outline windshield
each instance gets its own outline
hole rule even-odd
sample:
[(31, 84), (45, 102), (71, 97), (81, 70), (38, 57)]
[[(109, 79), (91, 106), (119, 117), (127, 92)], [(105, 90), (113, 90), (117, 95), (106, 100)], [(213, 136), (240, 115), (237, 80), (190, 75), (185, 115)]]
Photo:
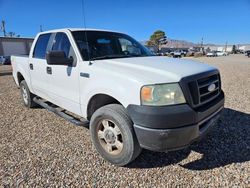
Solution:
[[(73, 31), (72, 33), (75, 41), (81, 54), (83, 59), (87, 61), (88, 60), (108, 59), (115, 58), (136, 57), (149, 56), (153, 56), (152, 52), (135, 40), (127, 35), (119, 33), (102, 31)], [(88, 42), (85, 41), (87, 37)]]

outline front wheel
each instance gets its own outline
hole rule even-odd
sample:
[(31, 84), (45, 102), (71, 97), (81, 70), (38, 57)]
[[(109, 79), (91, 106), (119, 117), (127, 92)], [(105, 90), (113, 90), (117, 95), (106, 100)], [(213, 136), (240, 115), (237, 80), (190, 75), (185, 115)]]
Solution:
[(141, 148), (138, 142), (133, 128), (133, 124), (131, 120), (127, 114), (125, 109), (123, 106), (116, 104), (111, 104), (100, 108), (95, 112), (91, 118), (90, 124), (90, 128), (92, 141), (96, 149), (101, 156), (106, 160), (115, 165), (120, 166), (125, 166), (136, 158), (141, 152)]

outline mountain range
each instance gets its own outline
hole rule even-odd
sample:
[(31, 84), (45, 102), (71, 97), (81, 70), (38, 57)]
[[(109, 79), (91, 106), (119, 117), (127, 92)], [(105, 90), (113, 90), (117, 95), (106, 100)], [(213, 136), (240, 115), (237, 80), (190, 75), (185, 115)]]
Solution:
[[(200, 46), (200, 42), (199, 44), (197, 43), (190, 42), (185, 40), (182, 40), (172, 39), (169, 38), (167, 39), (168, 43), (164, 45), (162, 45), (162, 47), (171, 48), (188, 48), (193, 47)], [(225, 46), (225, 44), (221, 44), (205, 43), (207, 44), (203, 44), (203, 46), (217, 46), (217, 47), (221, 46)], [(249, 46), (250, 44), (236, 44), (238, 47), (238, 45), (241, 46)], [(145, 39), (144, 41), (140, 42), (144, 45), (145, 45), (147, 41)], [(228, 44), (228, 46), (232, 46), (232, 44)]]

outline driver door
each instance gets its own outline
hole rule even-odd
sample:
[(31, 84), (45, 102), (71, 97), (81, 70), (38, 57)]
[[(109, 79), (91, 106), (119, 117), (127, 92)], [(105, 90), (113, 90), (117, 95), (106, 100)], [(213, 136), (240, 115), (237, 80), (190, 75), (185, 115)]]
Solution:
[(75, 60), (72, 65), (47, 65), (47, 69), (49, 69), (48, 75), (49, 93), (50, 98), (53, 103), (67, 110), (76, 114), (81, 115), (79, 95), (79, 82), (78, 77), (79, 79), (78, 64), (76, 54), (71, 42), (69, 39), (69, 33), (59, 32), (55, 34), (53, 42), (51, 49), (53, 51), (63, 51), (67, 57), (71, 57)]

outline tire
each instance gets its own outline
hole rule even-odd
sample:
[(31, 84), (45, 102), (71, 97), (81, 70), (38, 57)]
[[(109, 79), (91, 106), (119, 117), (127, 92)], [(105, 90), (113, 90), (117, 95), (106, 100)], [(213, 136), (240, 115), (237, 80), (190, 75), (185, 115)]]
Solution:
[(24, 106), (28, 108), (31, 108), (36, 106), (36, 104), (33, 100), (33, 99), (35, 96), (35, 95), (31, 93), (25, 80), (22, 80), (20, 84), (20, 89), (23, 102)]
[(126, 112), (125, 108), (121, 105), (115, 104), (110, 104), (100, 108), (95, 112), (91, 118), (90, 123), (90, 129), (92, 141), (96, 149), (101, 156), (106, 160), (115, 165), (120, 166), (124, 166), (128, 164), (134, 160), (140, 154), (142, 149), (139, 144), (133, 128), (133, 123), (130, 118)]

